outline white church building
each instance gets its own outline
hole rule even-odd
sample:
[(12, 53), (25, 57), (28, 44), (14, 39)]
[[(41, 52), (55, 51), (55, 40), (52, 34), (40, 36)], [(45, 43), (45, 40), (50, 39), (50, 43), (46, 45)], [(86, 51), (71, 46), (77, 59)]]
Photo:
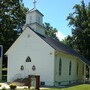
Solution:
[(34, 8), (33, 9), (27, 12), (26, 15), (26, 23), (24, 27), (24, 31), (22, 33), (8, 50), (5, 54), (8, 58), (8, 67), (7, 78), (7, 82), (11, 82), (17, 79), (24, 78), (28, 77), (28, 75), (40, 75), (40, 82), (44, 84), (44, 85), (53, 86), (65, 85), (66, 84), (80, 82), (85, 82), (86, 76), (86, 65), (90, 66), (90, 62), (74, 50), (68, 46), (52, 38), (45, 35), (45, 28), (43, 28), (43, 14), (38, 10)]

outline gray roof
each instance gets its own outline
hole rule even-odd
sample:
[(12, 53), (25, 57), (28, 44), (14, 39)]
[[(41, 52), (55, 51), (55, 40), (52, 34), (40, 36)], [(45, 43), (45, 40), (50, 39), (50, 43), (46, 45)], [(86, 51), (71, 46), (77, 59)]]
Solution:
[[(79, 58), (85, 63), (89, 66), (90, 66), (90, 61), (88, 60), (83, 56), (77, 52), (69, 46), (66, 45), (61, 42), (59, 42), (59, 41), (45, 35), (46, 36), (40, 35), (42, 34), (37, 33), (34, 31), (37, 35), (41, 38), (53, 48), (58, 51), (61, 52), (63, 52), (74, 56)], [(31, 29), (30, 26), (29, 28)]]
[(32, 12), (36, 12), (35, 11), (42, 15), (43, 16), (44, 16), (38, 9), (34, 8), (32, 9), (31, 10), (26, 12), (27, 14)]

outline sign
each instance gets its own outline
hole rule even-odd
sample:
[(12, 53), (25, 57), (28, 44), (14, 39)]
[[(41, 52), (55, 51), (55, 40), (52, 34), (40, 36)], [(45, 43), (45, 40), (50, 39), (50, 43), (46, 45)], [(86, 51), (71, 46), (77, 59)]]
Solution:
[(0, 57), (2, 57), (2, 50), (3, 50), (1, 45), (0, 48)]

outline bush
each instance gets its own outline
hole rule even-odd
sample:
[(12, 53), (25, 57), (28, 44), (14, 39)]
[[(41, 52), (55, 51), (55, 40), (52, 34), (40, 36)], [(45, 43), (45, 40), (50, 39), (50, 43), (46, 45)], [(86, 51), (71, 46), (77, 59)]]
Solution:
[(3, 87), (2, 86), (2, 90), (7, 90), (7, 88)]
[(0, 88), (2, 86), (0, 83)]
[(9, 85), (10, 89), (16, 89), (17, 86), (15, 84), (11, 84)]

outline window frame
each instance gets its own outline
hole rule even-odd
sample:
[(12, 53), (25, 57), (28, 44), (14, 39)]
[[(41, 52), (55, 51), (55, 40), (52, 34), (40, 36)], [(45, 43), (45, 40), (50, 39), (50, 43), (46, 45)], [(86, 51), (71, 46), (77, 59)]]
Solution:
[(78, 68), (79, 66), (77, 61), (77, 63), (77, 76), (78, 74)]
[(29, 56), (26, 58), (26, 62), (31, 62), (31, 58)]
[(61, 75), (62, 71), (62, 61), (60, 57), (59, 62), (59, 75)]
[(72, 63), (70, 59), (69, 66), (69, 75), (71, 75), (72, 71), (71, 73), (72, 69)]

